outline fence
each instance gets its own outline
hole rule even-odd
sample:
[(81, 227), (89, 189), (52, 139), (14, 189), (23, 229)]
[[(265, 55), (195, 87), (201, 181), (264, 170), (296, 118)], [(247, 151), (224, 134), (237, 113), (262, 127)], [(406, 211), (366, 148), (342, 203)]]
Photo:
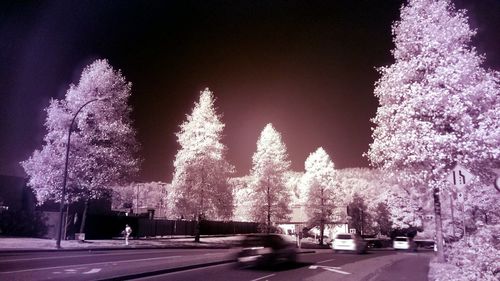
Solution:
[[(168, 220), (150, 219), (146, 217), (123, 216), (109, 215), (89, 215), (86, 222), (85, 233), (86, 239), (112, 239), (110, 238), (121, 236), (121, 231), (125, 228), (125, 224), (131, 225), (133, 231), (132, 236), (137, 237), (150, 237), (165, 236), (184, 235), (193, 236), (195, 229), (195, 221), (177, 220)], [(259, 223), (247, 222), (236, 222), (230, 221), (226, 222), (216, 221), (202, 221), (200, 225), (200, 231), (201, 235), (218, 235), (239, 234), (254, 233), (258, 232), (257, 227)]]

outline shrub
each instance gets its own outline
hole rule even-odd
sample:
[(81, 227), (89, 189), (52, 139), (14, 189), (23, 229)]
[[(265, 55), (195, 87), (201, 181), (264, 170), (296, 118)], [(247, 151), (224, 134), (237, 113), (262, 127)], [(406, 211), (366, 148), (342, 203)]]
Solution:
[(447, 263), (442, 264), (431, 261), (431, 269), (429, 275), (429, 280), (442, 281), (470, 281), (474, 280), (491, 281), (496, 281), (500, 280), (500, 261), (498, 258), (500, 255), (500, 225), (480, 225), (475, 233), (469, 236), (466, 241), (463, 239), (446, 247), (446, 251)]

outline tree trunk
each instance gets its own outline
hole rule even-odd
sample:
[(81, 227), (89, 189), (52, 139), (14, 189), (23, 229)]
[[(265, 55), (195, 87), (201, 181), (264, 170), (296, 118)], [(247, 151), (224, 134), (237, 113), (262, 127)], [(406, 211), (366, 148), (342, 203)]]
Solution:
[(66, 207), (66, 213), (64, 221), (64, 227), (63, 232), (64, 232), (63, 236), (62, 236), (64, 240), (67, 240), (67, 235), (69, 224), (69, 222), (68, 222), (70, 218), (69, 213), (69, 204), (67, 204)]
[(440, 201), (439, 188), (435, 187), (434, 187), (433, 191), (434, 203), (435, 217), (436, 231), (436, 235), (437, 257), (437, 261), (441, 263), (445, 262), (444, 252), (443, 241), (442, 222), (441, 213), (441, 206)]
[(320, 226), (320, 238), (319, 245), (323, 245), (324, 230), (324, 226), (325, 224), (323, 219), (321, 219)]
[(271, 233), (270, 232), (271, 224), (271, 203), (269, 182), (268, 180), (267, 187), (267, 201), (268, 205), (267, 216), (267, 234)]
[(201, 214), (198, 214), (197, 219), (195, 221), (195, 238), (194, 242), (197, 243), (201, 242), (200, 241), (200, 228), (201, 218)]
[(90, 201), (88, 198), (85, 202), (84, 209), (82, 216), (82, 221), (80, 227), (79, 233), (84, 233), (86, 218), (89, 205)]
[(201, 232), (200, 230), (201, 226), (200, 226), (204, 209), (204, 193), (205, 183), (204, 178), (205, 180), (204, 173), (204, 169), (202, 169), (201, 172), (201, 184), (200, 197), (199, 210), (196, 215), (197, 215), (196, 219), (195, 220), (195, 238), (194, 242), (199, 244), (200, 240)]
[(325, 209), (324, 202), (324, 188), (321, 188), (321, 210), (320, 227), (320, 236), (319, 245), (323, 245), (324, 228), (325, 220), (325, 216), (324, 207)]

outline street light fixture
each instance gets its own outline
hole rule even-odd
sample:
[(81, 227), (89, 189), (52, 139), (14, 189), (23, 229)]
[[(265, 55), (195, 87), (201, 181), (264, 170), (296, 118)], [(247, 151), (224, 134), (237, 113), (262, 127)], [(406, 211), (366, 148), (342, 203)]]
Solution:
[(96, 98), (98, 99), (93, 99), (89, 101), (84, 104), (77, 110), (72, 119), (70, 126), (69, 126), (67, 142), (65, 158), (65, 164), (63, 182), (62, 192), (60, 204), (59, 219), (59, 225), (56, 246), (59, 250), (61, 247), (61, 239), (63, 224), (63, 219), (64, 203), (66, 191), (67, 176), (68, 170), (69, 155), (70, 147), (70, 139), (72, 131), (73, 126), (77, 116), (81, 111), (84, 107), (91, 103), (97, 101), (101, 101), (105, 99)]

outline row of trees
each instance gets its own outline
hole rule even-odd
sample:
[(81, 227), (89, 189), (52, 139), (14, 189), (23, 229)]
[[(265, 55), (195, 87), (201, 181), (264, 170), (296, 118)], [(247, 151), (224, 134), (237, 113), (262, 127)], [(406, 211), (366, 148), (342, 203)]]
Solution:
[[(97, 60), (83, 70), (78, 86), (72, 84), (62, 100), (53, 99), (46, 110), (47, 114), (45, 125), (47, 133), (41, 150), (35, 150), (32, 156), (21, 164), (29, 177), (29, 185), (34, 188), (39, 204), (51, 200), (60, 202), (67, 139), (69, 143), (67, 193), (66, 204), (82, 200), (86, 202), (80, 231), (84, 230), (85, 214), (90, 200), (112, 195), (111, 186), (123, 186), (118, 201), (130, 201), (134, 189), (127, 184), (138, 170), (140, 161), (137, 156), (138, 146), (130, 119), (131, 108), (127, 103), (131, 93), (131, 84), (105, 60)], [(225, 159), (227, 148), (220, 142), (224, 126), (215, 110), (213, 93), (207, 89), (201, 93), (200, 98), (176, 135), (180, 146), (174, 162), (175, 170), (172, 183), (167, 193), (174, 204), (172, 211), (180, 217), (199, 220), (203, 218), (229, 219), (234, 215), (233, 192), (228, 180), (235, 168)], [(290, 212), (290, 196), (286, 184), (290, 164), (282, 137), (269, 123), (261, 133), (253, 159), (253, 167), (251, 173), (253, 191), (251, 195), (253, 220), (264, 222), (269, 228), (273, 221), (286, 219)], [(325, 217), (330, 211), (331, 199), (325, 199), (333, 193), (325, 188), (332, 186), (333, 174), (333, 164), (322, 148), (310, 156), (306, 166), (307, 173), (313, 192), (325, 197), (318, 202), (310, 203)], [(69, 127), (74, 118), (75, 126)], [(145, 192), (145, 186), (140, 189)]]
[[(181, 146), (175, 158), (174, 165), (175, 169), (172, 184), (172, 194), (177, 216), (199, 220), (204, 218), (219, 219), (228, 219), (233, 216), (234, 204), (234, 193), (229, 181), (234, 169), (226, 159), (226, 148), (221, 141), (224, 125), (215, 109), (213, 93), (209, 89), (205, 89), (185, 122), (181, 124), (181, 130), (177, 134), (178, 142)], [(252, 203), (247, 205), (251, 219), (265, 224), (268, 232), (273, 222), (287, 219), (291, 211), (290, 206), (291, 200), (289, 190), (287, 186), (287, 174), (290, 170), (290, 164), (285, 146), (280, 134), (271, 124), (267, 124), (262, 131), (257, 142), (257, 148), (252, 158), (252, 167), (249, 177), (251, 181), (247, 183), (249, 187), (246, 200)], [(316, 152), (311, 155), (306, 162), (306, 171), (308, 183), (311, 187), (310, 197), (319, 198), (318, 201), (311, 201), (310, 210), (314, 210), (313, 216), (324, 223), (333, 206), (333, 198), (332, 193), (334, 172), (332, 163), (329, 157), (323, 149), (319, 148)]]
[[(64, 99), (51, 101), (47, 111), (45, 143), (41, 150), (36, 150), (29, 159), (21, 163), (29, 177), (29, 184), (35, 188), (38, 202), (42, 203), (49, 200), (60, 201), (66, 145), (70, 129), (73, 133), (70, 143), (67, 204), (81, 200), (86, 202), (113, 194), (116, 208), (135, 202), (136, 208), (141, 205), (154, 206), (164, 210), (164, 215), (173, 217), (200, 220), (205, 218), (227, 220), (235, 217), (235, 212), (245, 219), (264, 223), (268, 232), (274, 221), (287, 221), (291, 211), (291, 203), (300, 197), (300, 204), (305, 205), (312, 226), (319, 225), (322, 233), (326, 223), (343, 218), (346, 204), (345, 197), (349, 183), (339, 185), (333, 163), (324, 148), (319, 148), (305, 160), (305, 173), (291, 172), (286, 147), (279, 132), (270, 124), (265, 126), (257, 142), (257, 148), (252, 158), (253, 165), (249, 176), (242, 182), (230, 181), (235, 168), (226, 160), (227, 149), (221, 141), (224, 125), (216, 111), (214, 94), (207, 88), (202, 92), (191, 113), (180, 126), (180, 130), (176, 135), (180, 146), (174, 162), (175, 169), (172, 184), (162, 185), (155, 183), (138, 185), (129, 183), (138, 170), (139, 162), (137, 155), (138, 146), (129, 116), (131, 109), (127, 104), (131, 91), (131, 86), (119, 72), (114, 70), (106, 60), (98, 60), (83, 70), (79, 85), (71, 85)], [(79, 231), (83, 231), (88, 203), (85, 209)], [(68, 128), (73, 117), (76, 122), (74, 127)], [(159, 198), (154, 203), (148, 202), (152, 197)], [(82, 107), (89, 99), (95, 102)]]
[[(213, 92), (206, 88), (201, 94), (191, 113), (181, 125), (177, 136), (180, 147), (174, 162), (175, 169), (171, 188), (168, 192), (169, 200), (173, 206), (172, 213), (177, 217), (193, 219), (198, 221), (205, 218), (225, 220), (236, 217), (243, 220), (250, 220), (263, 223), (266, 227), (265, 231), (270, 231), (273, 223), (287, 221), (290, 217), (292, 204), (305, 205), (309, 227), (319, 226), (322, 239), (325, 224), (347, 220), (345, 208), (351, 201), (363, 197), (370, 205), (370, 211), (386, 208), (388, 213), (387, 220), (378, 224), (398, 228), (417, 227), (421, 225), (420, 216), (414, 215), (417, 208), (406, 191), (396, 183), (389, 181), (387, 177), (374, 176), (372, 171), (366, 169), (344, 181), (336, 173), (333, 161), (323, 148), (319, 148), (308, 156), (305, 162), (305, 172), (291, 172), (286, 147), (280, 134), (271, 124), (266, 124), (257, 141), (256, 150), (252, 157), (252, 168), (249, 175), (241, 178), (231, 178), (234, 169), (225, 158), (227, 149), (221, 142), (224, 125), (215, 109)], [(360, 183), (360, 178), (365, 180)]]

